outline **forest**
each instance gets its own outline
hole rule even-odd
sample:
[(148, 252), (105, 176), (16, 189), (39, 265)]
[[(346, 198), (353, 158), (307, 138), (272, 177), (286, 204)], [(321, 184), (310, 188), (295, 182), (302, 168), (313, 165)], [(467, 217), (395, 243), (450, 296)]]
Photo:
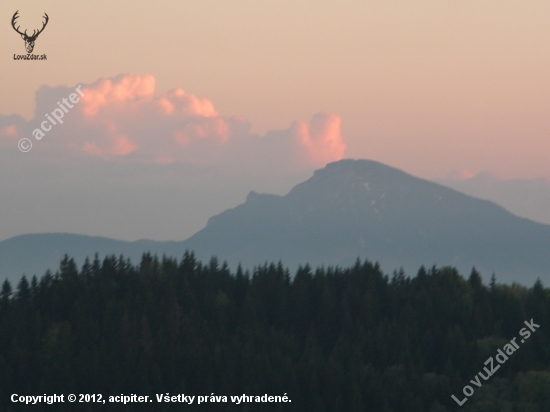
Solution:
[[(523, 412), (550, 411), (550, 290), (537, 281), (532, 287), (500, 284), (495, 274), (486, 284), (475, 268), (465, 277), (452, 267), (421, 267), (414, 276), (398, 271), (386, 275), (377, 264), (359, 260), (348, 268), (302, 266), (293, 274), (281, 262), (233, 271), (214, 257), (208, 262), (200, 262), (188, 251), (179, 259), (144, 254), (137, 266), (121, 256), (89, 259), (79, 268), (69, 256), (64, 257), (57, 271), (29, 279), (23, 276), (17, 284), (3, 283), (0, 294), (0, 411), (145, 411), (200, 410), (209, 411), (422, 412), (465, 411)], [(100, 394), (105, 401), (111, 396), (129, 395), (149, 396), (153, 403), (120, 403), (66, 402), (68, 394)], [(12, 394), (29, 396), (64, 394), (64, 403), (27, 405), (12, 401)], [(494, 357), (515, 337), (518, 347), (496, 371), (488, 374), (487, 358)], [(219, 402), (187, 403), (157, 402), (157, 395), (218, 397)], [(531, 320), (540, 326), (522, 343), (520, 331)], [(288, 397), (289, 402), (254, 402), (255, 397)], [(463, 389), (468, 385), (474, 390), (467, 397)], [(237, 404), (230, 396), (248, 400)]]

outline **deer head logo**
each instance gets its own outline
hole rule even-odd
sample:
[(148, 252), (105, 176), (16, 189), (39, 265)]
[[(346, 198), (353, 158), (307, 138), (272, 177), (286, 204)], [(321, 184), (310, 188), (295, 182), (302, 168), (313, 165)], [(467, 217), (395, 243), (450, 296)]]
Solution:
[(19, 33), (25, 42), (25, 46), (28, 54), (32, 53), (34, 48), (35, 42), (39, 34), (43, 31), (47, 24), (49, 20), (48, 14), (44, 13), (45, 20), (43, 23), (43, 27), (39, 30), (34, 30), (32, 35), (30, 36), (27, 35), (27, 30), (24, 32), (19, 31), (19, 26), (15, 27), (16, 21), (18, 17), (18, 10), (13, 16), (12, 21), (12, 26), (17, 33)]

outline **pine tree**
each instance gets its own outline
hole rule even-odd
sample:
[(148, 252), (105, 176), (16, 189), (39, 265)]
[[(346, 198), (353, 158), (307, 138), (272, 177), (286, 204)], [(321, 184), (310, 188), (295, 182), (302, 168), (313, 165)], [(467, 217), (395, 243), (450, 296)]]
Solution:
[(7, 307), (9, 303), (9, 301), (12, 295), (12, 287), (10, 282), (6, 279), (3, 283), (2, 285), (2, 289), (0, 293), (0, 305), (3, 307)]
[(29, 284), (27, 280), (25, 275), (23, 275), (22, 278), (17, 287), (17, 298), (21, 300), (27, 300), (31, 296)]
[(473, 290), (479, 290), (483, 287), (482, 280), (482, 279), (479, 273), (474, 266), (468, 279), (468, 283), (475, 289)]

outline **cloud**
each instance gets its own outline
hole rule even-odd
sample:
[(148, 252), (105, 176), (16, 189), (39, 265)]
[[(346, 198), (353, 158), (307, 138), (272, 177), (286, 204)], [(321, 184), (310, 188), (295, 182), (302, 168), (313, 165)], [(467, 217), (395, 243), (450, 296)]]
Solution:
[[(80, 89), (83, 95), (77, 103), (65, 113), (61, 113), (63, 99), (75, 92), (75, 88), (60, 87), (54, 88), (43, 86), (37, 92), (35, 117), (27, 122), (16, 116), (0, 116), (0, 148), (5, 149), (12, 148), (18, 137), (29, 137), (33, 143), (33, 150), (40, 150), (42, 156), (84, 158), (112, 161), (133, 162), (148, 162), (167, 164), (176, 162), (218, 167), (230, 170), (242, 170), (248, 167), (250, 172), (260, 169), (266, 171), (301, 170), (323, 167), (326, 163), (344, 158), (346, 147), (340, 132), (340, 118), (332, 113), (316, 113), (309, 124), (303, 121), (293, 122), (288, 129), (267, 132), (263, 137), (250, 133), (251, 125), (243, 116), (226, 117), (219, 114), (210, 100), (187, 93), (179, 88), (160, 95), (155, 92), (155, 78), (151, 75), (140, 75), (127, 74), (108, 79), (101, 79), (89, 85), (83, 85)], [(38, 141), (30, 136), (42, 125), (56, 109), (64, 124), (56, 124)]]
[(511, 177), (499, 172), (489, 171), (486, 170), (476, 173), (463, 169), (453, 169), (447, 176), (443, 181), (452, 182), (491, 182), (511, 180)]
[(18, 135), (16, 126), (12, 124), (3, 128), (0, 132), (1, 133), (7, 137), (14, 137)]
[(320, 113), (313, 116), (309, 129), (301, 122), (300, 130), (301, 132), (300, 140), (309, 150), (310, 162), (320, 164), (325, 164), (333, 161), (342, 159), (344, 157), (346, 146), (343, 141), (340, 131), (340, 125), (341, 121), (339, 117), (333, 114), (327, 113)]
[(468, 170), (462, 169), (454, 169), (447, 175), (446, 180), (453, 181), (462, 181), (470, 179), (476, 176), (476, 174)]

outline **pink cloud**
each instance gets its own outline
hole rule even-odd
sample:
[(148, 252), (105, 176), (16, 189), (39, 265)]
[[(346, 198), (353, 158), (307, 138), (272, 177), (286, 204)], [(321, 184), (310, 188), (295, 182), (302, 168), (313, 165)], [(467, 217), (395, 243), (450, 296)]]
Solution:
[(510, 176), (499, 172), (489, 171), (483, 171), (476, 173), (466, 170), (458, 170), (454, 169), (447, 176), (445, 180), (455, 182), (462, 182), (471, 180), (486, 181), (486, 182), (493, 181), (493, 182), (510, 180), (513, 178)]
[(175, 111), (188, 116), (194, 116), (211, 117), (218, 116), (218, 114), (215, 110), (213, 104), (207, 99), (202, 99), (192, 95), (186, 94), (183, 89), (176, 89), (169, 92), (157, 99), (159, 106), (168, 114), (173, 114)]
[(84, 95), (81, 100), (82, 111), (89, 116), (95, 116), (100, 109), (111, 108), (119, 103), (129, 104), (127, 102), (134, 102), (138, 100), (152, 98), (155, 91), (156, 81), (153, 76), (149, 75), (140, 76), (134, 75), (128, 75), (124, 76), (120, 76), (115, 79), (104, 79), (97, 82), (91, 87), (83, 88), (82, 90)]
[[(268, 132), (262, 137), (250, 133), (251, 125), (243, 116), (226, 117), (219, 114), (210, 100), (192, 95), (178, 88), (157, 96), (155, 91), (156, 81), (152, 75), (138, 75), (128, 74), (109, 79), (101, 79), (92, 84), (80, 87), (84, 96), (64, 117), (64, 124), (56, 126), (40, 141), (40, 145), (52, 147), (52, 155), (61, 156), (64, 148), (75, 155), (132, 161), (154, 162), (162, 164), (181, 162), (241, 170), (249, 165), (269, 172), (280, 169), (300, 170), (323, 166), (327, 163), (344, 157), (346, 147), (340, 132), (340, 117), (329, 113), (319, 113), (314, 115), (309, 125), (302, 121), (293, 122), (288, 129)], [(30, 121), (27, 126), (31, 129), (44, 120), (43, 115), (57, 108), (56, 102), (74, 92), (74, 88), (55, 88), (42, 87), (37, 93), (37, 118)]]
[(325, 164), (333, 161), (342, 159), (345, 153), (346, 145), (343, 141), (340, 130), (341, 119), (337, 115), (328, 113), (319, 113), (313, 116), (309, 129), (303, 121), (297, 123), (295, 130), (301, 143), (309, 150), (310, 161), (314, 164)]
[[(27, 137), (26, 131), (27, 131), (26, 121), (21, 117), (16, 115), (6, 116), (0, 116), (0, 149), (2, 149), (0, 153), (5, 154), (18, 152), (17, 145), (17, 141), (23, 137)], [(0, 160), (7, 160), (3, 156)]]
[(11, 125), (3, 128), (0, 132), (1, 135), (9, 137), (15, 137), (18, 135), (16, 126), (15, 125)]
[(470, 171), (464, 169), (460, 170), (454, 169), (448, 175), (446, 179), (448, 180), (455, 181), (462, 181), (467, 180), (473, 178), (476, 174)]
[(110, 147), (106, 148), (101, 148), (93, 143), (87, 143), (82, 147), (82, 151), (92, 155), (103, 157), (121, 156), (125, 156), (132, 152), (136, 150), (136, 145), (130, 142), (126, 136), (118, 136)]

